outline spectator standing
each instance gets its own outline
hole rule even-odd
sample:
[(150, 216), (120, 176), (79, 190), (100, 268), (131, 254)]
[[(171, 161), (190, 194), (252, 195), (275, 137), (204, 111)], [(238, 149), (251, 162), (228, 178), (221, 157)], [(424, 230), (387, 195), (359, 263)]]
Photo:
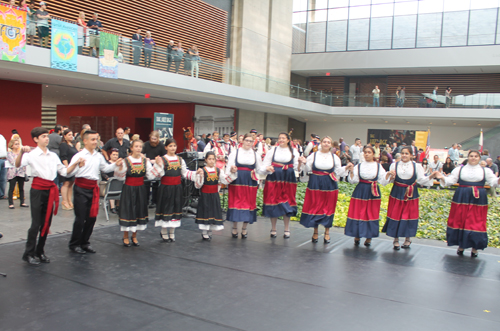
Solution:
[(85, 46), (86, 40), (87, 28), (85, 14), (83, 11), (80, 11), (79, 15), (77, 19), (78, 31), (78, 54), (83, 54), (83, 47)]
[(90, 42), (90, 46), (93, 50), (92, 52), (92, 56), (99, 57), (100, 38), (99, 33), (99, 32), (103, 27), (102, 23), (98, 20), (98, 13), (94, 13), (92, 19), (88, 21), (87, 25), (90, 30), (91, 28)]
[[(160, 140), (159, 131), (152, 131), (149, 136), (150, 140), (143, 144), (142, 152), (149, 161), (149, 162), (153, 162), (152, 165), (154, 165), (154, 160), (155, 160), (157, 156), (163, 156), (167, 153), (164, 144)], [(159, 181), (145, 181), (144, 186), (146, 190), (148, 199), (150, 190), (152, 191), (151, 197), (151, 201), (149, 204), (149, 208), (155, 208), (157, 203), (157, 194), (159, 185)]]
[(492, 170), (496, 177), (498, 177), (499, 173), (499, 169), (497, 165), (495, 164), (491, 158), (487, 158), (486, 161), (487, 164), (486, 167)]
[(20, 207), (30, 207), (23, 202), (25, 197), (24, 192), (24, 184), (26, 176), (26, 167), (15, 167), (15, 161), (20, 152), (21, 148), (20, 139), (12, 139), (9, 143), (10, 150), (7, 155), (7, 159), (12, 166), (8, 169), (7, 174), (7, 179), (9, 183), (9, 190), (8, 195), (9, 205), (9, 209), (14, 209), (14, 204), (13, 200), (14, 190), (17, 184), (19, 189)]
[(352, 161), (353, 165), (357, 165), (359, 162), (360, 156), (361, 150), (362, 152), (361, 140), (358, 138), (356, 138), (354, 143), (350, 148), (351, 153), (352, 151)]
[[(60, 153), (59, 155), (62, 163), (67, 167), (69, 166), (74, 155), (76, 155), (78, 152), (74, 144), (74, 139), (72, 130), (66, 129), (63, 133), (62, 139), (61, 143), (59, 147)], [(74, 209), (72, 195), (73, 197), (73, 188), (75, 177), (71, 176), (67, 177), (59, 176), (60, 180), (62, 183), (61, 191), (62, 201), (62, 209), (66, 210), (70, 210)]]
[(481, 154), (480, 160), (484, 160), (485, 161), (490, 157), (489, 155), (489, 151), (488, 149), (484, 149), (482, 153)]
[(182, 43), (178, 41), (178, 45), (172, 49), (175, 51), (174, 55), (175, 69), (175, 73), (179, 73), (180, 64), (184, 57), (184, 51), (182, 47)]
[[(195, 77), (198, 78), (199, 70), (199, 60), (200, 62), (199, 52), (196, 45), (193, 45), (188, 51), (191, 57), (191, 77)], [(196, 74), (193, 73), (196, 71)]]
[(140, 28), (138, 28), (135, 34), (132, 35), (133, 55), (133, 64), (135, 65), (139, 65), (141, 54), (143, 39), (141, 32), (142, 32)]
[(404, 107), (405, 99), (405, 87), (402, 87), (401, 91), (399, 93), (399, 107)]
[(118, 128), (115, 133), (116, 137), (109, 140), (105, 144), (102, 149), (102, 153), (105, 158), (105, 159), (109, 161), (109, 158), (108, 151), (114, 148), (118, 149), (119, 153), (119, 158), (123, 159), (127, 157), (130, 144), (129, 140), (124, 139), (124, 131), (122, 128)]
[(399, 108), (400, 106), (399, 107), (400, 101), (400, 96), (401, 86), (398, 86), (395, 94), (396, 95), (395, 98), (395, 106)]
[(75, 140), (75, 146), (79, 152), (82, 148), (83, 150), (83, 142), (82, 137), (84, 132), (91, 129), (90, 125), (88, 124), (84, 124), (83, 126), (82, 124), (82, 128), (81, 132), (76, 134), (75, 137), (74, 142)]
[(47, 48), (50, 46), (48, 46), (49, 40), (49, 24), (48, 20), (50, 19), (50, 16), (46, 9), (46, 3), (42, 1), (41, 3), (40, 1), (40, 8), (36, 11), (37, 23), (37, 27), (40, 40), (40, 46)]
[(199, 152), (203, 152), (206, 146), (206, 144), (203, 138), (199, 136), (196, 136), (197, 144), (197, 151)]
[(455, 142), (450, 149), (448, 151), (448, 155), (451, 160), (455, 166), (458, 164), (459, 158), (459, 154), (458, 150), (457, 145)]
[(373, 147), (374, 149), (374, 156), (373, 156), (375, 161), (377, 161), (379, 160), (381, 151), (380, 144), (379, 140), (376, 140), (375, 142), (375, 146)]
[(131, 131), (130, 127), (125, 127), (124, 130), (124, 134), (123, 138), (130, 141), (130, 139), (129, 135)]
[(419, 158), (419, 151), (417, 146), (416, 145), (415, 140), (412, 140), (410, 148), (411, 148), (413, 154), (413, 160), (417, 162), (418, 162)]
[(373, 98), (373, 107), (379, 107), (379, 104), (380, 90), (378, 86), (375, 86), (375, 89), (372, 90)]
[(50, 151), (56, 153), (59, 157), (60, 153), (60, 149), (59, 149), (62, 139), (62, 135), (61, 137), (62, 132), (62, 128), (60, 125), (56, 125), (53, 132), (49, 136), (49, 143), (47, 147)]
[(28, 37), (28, 41), (30, 45), (34, 45), (34, 38), (36, 34), (37, 30), (37, 17), (35, 7), (35, 1), (31, 0), (29, 7), (27, 7), (27, 30), (26, 32)]
[(496, 164), (499, 169), (500, 169), (500, 155), (498, 156), (497, 157), (497, 158), (494, 163)]
[(151, 31), (147, 31), (144, 40), (144, 61), (145, 67), (151, 67), (151, 61), (153, 50), (155, 43), (152, 37)]
[(344, 141), (343, 137), (340, 137), (339, 140), (340, 147), (340, 151), (343, 152), (345, 150), (345, 146), (347, 145)]
[(170, 40), (168, 45), (167, 46), (167, 60), (168, 64), (167, 67), (167, 71), (170, 72), (170, 68), (172, 63), (174, 60), (174, 52), (175, 54), (174, 47), (175, 47), (174, 42), (173, 40)]
[(437, 104), (437, 96), (438, 86), (435, 86), (435, 87), (432, 93), (433, 95), (433, 99), (431, 105), (432, 108), (436, 108)]
[(450, 86), (449, 85), (446, 89), (445, 93), (446, 103), (446, 108), (449, 108), (451, 103), (451, 94), (452, 90)]
[(191, 71), (192, 66), (191, 61), (191, 56), (190, 49), (192, 48), (188, 48), (185, 54), (184, 63), (184, 75), (189, 75)]

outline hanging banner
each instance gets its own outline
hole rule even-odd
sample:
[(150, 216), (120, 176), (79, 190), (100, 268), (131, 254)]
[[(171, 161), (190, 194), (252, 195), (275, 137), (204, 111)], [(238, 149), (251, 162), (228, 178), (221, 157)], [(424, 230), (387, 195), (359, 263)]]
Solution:
[(426, 150), (428, 134), (428, 131), (416, 131), (415, 134), (415, 143), (416, 147), (423, 149), (424, 151)]
[(26, 26), (27, 12), (16, 7), (11, 7), (8, 5), (0, 4), (0, 59), (3, 60), (21, 63), (26, 63)]
[(52, 19), (51, 48), (51, 68), (72, 71), (77, 71), (77, 65), (78, 27), (77, 25), (54, 19)]
[(382, 145), (390, 144), (391, 146), (395, 141), (400, 146), (403, 142), (407, 145), (411, 145), (412, 141), (415, 140), (415, 130), (388, 130), (372, 129), (368, 129), (368, 140), (367, 138), (368, 143), (373, 144), (378, 141)]
[(168, 139), (173, 137), (173, 130), (174, 116), (173, 114), (163, 113), (154, 113), (154, 130), (159, 132), (160, 136), (160, 140), (163, 144)]
[(99, 76), (101, 77), (117, 79), (118, 77), (118, 63), (119, 63), (117, 59), (118, 55), (119, 36), (117, 35), (104, 32), (101, 32), (99, 36), (100, 40), (99, 45)]

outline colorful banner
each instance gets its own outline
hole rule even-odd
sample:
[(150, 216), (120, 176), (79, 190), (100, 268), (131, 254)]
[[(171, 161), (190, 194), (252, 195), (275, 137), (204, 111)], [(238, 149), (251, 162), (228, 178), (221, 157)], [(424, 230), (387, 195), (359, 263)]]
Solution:
[(391, 145), (395, 142), (400, 146), (403, 142), (407, 145), (411, 145), (412, 141), (415, 140), (415, 130), (386, 130), (372, 129), (368, 129), (368, 137), (367, 142), (373, 145), (378, 140), (381, 145), (389, 144)]
[(26, 26), (27, 12), (23, 10), (17, 9), (20, 7), (11, 7), (7, 5), (0, 5), (0, 59), (3, 60), (21, 63), (26, 63)]
[(168, 139), (173, 137), (173, 130), (174, 116), (173, 114), (163, 113), (154, 113), (154, 130), (159, 132), (160, 136), (160, 140), (163, 144)]
[(117, 35), (104, 32), (101, 32), (99, 36), (100, 40), (99, 55), (99, 76), (101, 77), (117, 79), (118, 77), (118, 62), (117, 58), (118, 54), (119, 36)]
[(427, 145), (428, 135), (428, 131), (416, 131), (415, 134), (415, 144), (420, 150), (420, 148), (424, 150), (425, 152)]
[(52, 19), (51, 48), (51, 68), (72, 71), (77, 71), (77, 55), (78, 51), (77, 47), (78, 43), (78, 27), (77, 25), (54, 19)]

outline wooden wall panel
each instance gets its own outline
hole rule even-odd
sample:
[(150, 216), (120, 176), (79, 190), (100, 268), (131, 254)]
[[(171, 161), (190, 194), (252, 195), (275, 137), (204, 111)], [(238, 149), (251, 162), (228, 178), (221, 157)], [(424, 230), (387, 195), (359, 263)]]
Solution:
[[(309, 89), (316, 91), (321, 91), (339, 96), (344, 94), (344, 87), (345, 77), (339, 76), (331, 76), (327, 77), (309, 77)], [(344, 98), (339, 97), (335, 97), (332, 102), (332, 106), (343, 106), (344, 102)]]

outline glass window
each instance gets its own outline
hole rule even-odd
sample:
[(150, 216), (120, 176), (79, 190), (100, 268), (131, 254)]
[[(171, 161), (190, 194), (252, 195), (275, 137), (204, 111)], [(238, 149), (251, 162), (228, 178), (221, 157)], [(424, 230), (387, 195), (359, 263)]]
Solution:
[(394, 4), (390, 3), (392, 4), (386, 4), (376, 5), (372, 6), (371, 12), (371, 16), (372, 18), (377, 17), (382, 17), (393, 16), (394, 10)]
[(314, 23), (309, 22), (308, 25), (307, 41), (306, 52), (324, 52), (325, 50), (326, 26), (326, 22), (312, 22)]
[(348, 50), (367, 50), (368, 48), (369, 19), (359, 19), (357, 20), (349, 20), (348, 41)]
[(396, 2), (394, 7), (394, 15), (408, 15), (417, 14), (418, 12), (418, 1), (407, 1), (403, 2)]
[(418, 15), (417, 38), (417, 47), (439, 47), (441, 42), (442, 13), (433, 13), (427, 14)]
[(303, 11), (307, 10), (307, 0), (293, 0), (293, 11)]
[[(459, 11), (465, 11), (470, 9), (470, 4), (471, 0), (449, 0), (444, 0), (444, 11), (446, 12)], [(477, 0), (472, 0), (473, 1), (479, 1)]]
[(420, 14), (435, 13), (442, 13), (443, 9), (443, 0), (423, 0), (418, 2), (418, 13)]
[(349, 5), (349, 0), (329, 0), (329, 8), (333, 8), (348, 7)]
[(344, 20), (348, 20), (349, 10), (348, 8), (339, 8), (337, 9), (330, 9), (328, 12), (328, 19), (329, 21)]
[(498, 0), (471, 0), (470, 7), (471, 10), (478, 9), (498, 8), (500, 5), (500, 1)]
[(329, 21), (327, 29), (327, 41), (326, 50), (327, 52), (338, 51), (346, 51), (347, 41), (347, 20), (342, 21)]
[(306, 23), (307, 17), (307, 12), (296, 12), (298, 13), (293, 13), (292, 18), (292, 22), (294, 25), (297, 24)]
[(350, 7), (366, 5), (370, 5), (371, 4), (371, 0), (350, 0)]
[(309, 0), (309, 4), (308, 9), (311, 10), (322, 9), (326, 9), (328, 6), (328, 0)]
[(416, 25), (417, 15), (411, 15), (407, 16), (394, 16), (393, 41), (393, 48), (415, 48), (415, 43)]
[(325, 22), (327, 19), (327, 10), (317, 10), (315, 11), (309, 11), (309, 16), (308, 21), (309, 23), (314, 22)]
[(443, 21), (442, 42), (441, 46), (462, 46), (466, 45), (467, 41), (467, 30), (469, 14), (469, 11), (464, 11), (460, 12), (445, 12), (443, 16)]
[(377, 4), (394, 3), (394, 0), (372, 0), (372, 3), (373, 5)]
[(370, 39), (369, 48), (370, 50), (375, 49), (391, 49), (392, 28), (393, 18), (391, 17), (384, 17), (380, 18), (371, 18), (370, 35)]
[(497, 15), (497, 9), (483, 9), (481, 10), (471, 10), (470, 13), (469, 32), (469, 36), (468, 45), (478, 45), (495, 44), (495, 34)]
[(293, 25), (292, 34), (292, 53), (305, 53), (306, 35), (307, 30), (306, 23), (302, 23), (300, 24), (295, 24)]
[(372, 6), (361, 6), (357, 7), (350, 7), (349, 10), (349, 18), (350, 20), (354, 19), (369, 18), (370, 16), (370, 7)]

